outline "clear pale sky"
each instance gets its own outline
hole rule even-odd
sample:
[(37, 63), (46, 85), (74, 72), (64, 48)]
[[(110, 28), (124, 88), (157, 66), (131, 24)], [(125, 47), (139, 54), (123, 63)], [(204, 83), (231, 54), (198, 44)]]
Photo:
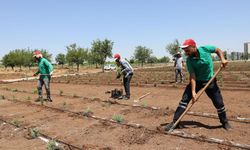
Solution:
[(243, 42), (250, 42), (250, 0), (0, 0), (0, 58), (6, 54), (11, 50), (24, 48), (39, 49), (43, 48), (48, 50), (55, 57), (58, 53), (62, 53), (66, 54), (66, 46), (75, 43), (79, 46), (90, 49), (92, 41), (98, 39), (103, 40), (106, 38), (114, 42), (113, 53), (120, 53), (123, 57), (130, 58), (133, 54), (136, 46), (145, 46), (153, 50), (153, 55), (160, 57), (169, 55), (165, 49), (166, 45), (177, 39), (182, 43), (186, 38), (192, 38), (197, 41), (197, 46), (207, 44), (214, 45), (224, 50), (244, 52)]

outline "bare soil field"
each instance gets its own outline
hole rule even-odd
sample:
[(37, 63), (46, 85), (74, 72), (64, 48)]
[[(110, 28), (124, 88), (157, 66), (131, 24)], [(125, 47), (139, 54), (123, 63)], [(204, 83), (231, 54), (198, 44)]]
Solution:
[[(110, 98), (110, 91), (116, 88), (122, 88), (121, 80), (115, 80), (115, 72), (95, 73), (91, 72), (83, 75), (67, 76), (52, 78), (51, 89), (53, 102), (33, 102), (37, 97), (36, 84), (36, 80), (0, 84), (0, 149), (12, 150), (19, 149), (35, 150), (44, 150), (48, 144), (44, 141), (52, 139), (58, 143), (61, 149), (88, 149), (92, 150), (99, 149), (105, 150), (122, 149), (200, 149), (250, 149), (250, 110), (250, 82), (249, 78), (250, 72), (249, 63), (243, 65), (238, 63), (230, 66), (217, 77), (218, 83), (220, 85), (229, 121), (232, 126), (232, 130), (227, 131), (222, 128), (214, 108), (210, 99), (204, 94), (192, 108), (184, 117), (181, 122), (184, 128), (176, 129), (170, 133), (163, 132), (162, 128), (171, 121), (176, 108), (181, 98), (188, 79), (183, 83), (174, 83), (173, 71), (171, 67), (136, 69), (131, 84), (131, 96), (130, 100), (117, 100)], [(35, 128), (40, 133), (38, 138), (32, 138), (30, 130)], [(148, 93), (150, 93), (138, 102), (133, 102)], [(19, 75), (12, 74), (8, 77), (13, 77), (20, 78)], [(11, 79), (0, 75), (1, 79)]]

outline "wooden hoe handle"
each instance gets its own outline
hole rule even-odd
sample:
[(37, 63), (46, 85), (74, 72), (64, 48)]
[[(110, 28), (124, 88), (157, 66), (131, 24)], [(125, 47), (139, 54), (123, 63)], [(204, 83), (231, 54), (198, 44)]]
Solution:
[(210, 84), (216, 77), (221, 70), (222, 70), (222, 66), (219, 66), (221, 67), (217, 70), (213, 76), (201, 90), (197, 93), (196, 99), (194, 102), (193, 98), (191, 101), (193, 101), (189, 103), (186, 109), (174, 124), (169, 131), (170, 132), (174, 131), (173, 130), (180, 121), (193, 105), (196, 101), (198, 101), (199, 98), (204, 92)]

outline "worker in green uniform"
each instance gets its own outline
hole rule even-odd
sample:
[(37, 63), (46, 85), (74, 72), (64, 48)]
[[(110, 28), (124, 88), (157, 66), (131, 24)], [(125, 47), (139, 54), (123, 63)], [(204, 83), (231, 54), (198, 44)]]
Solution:
[[(209, 80), (213, 77), (214, 73), (214, 69), (212, 60), (211, 55), (211, 53), (216, 53), (220, 59), (221, 60), (221, 64), (224, 68), (228, 63), (220, 49), (214, 46), (202, 46), (197, 48), (196, 46), (196, 42), (195, 41), (191, 39), (186, 39), (188, 40), (185, 40), (182, 46), (180, 46), (184, 51), (187, 56), (187, 59), (186, 64), (190, 77), (190, 83), (187, 85), (182, 97), (181, 101), (180, 101), (173, 118), (173, 122), (169, 123), (165, 128), (166, 131), (168, 131), (172, 128), (174, 124), (186, 109), (191, 99), (196, 100), (197, 92), (204, 87)], [(230, 124), (228, 122), (222, 96), (219, 88), (215, 79), (208, 87), (205, 91), (209, 98), (212, 100), (213, 104), (217, 110), (218, 116), (223, 128), (227, 130), (231, 128)], [(180, 127), (179, 123), (176, 127)]]
[(38, 63), (38, 68), (37, 72), (32, 76), (35, 76), (40, 75), (37, 83), (38, 97), (35, 102), (43, 100), (42, 93), (42, 86), (45, 85), (46, 92), (47, 96), (47, 99), (45, 100), (52, 102), (50, 90), (50, 84), (51, 78), (53, 71), (53, 67), (52, 65), (47, 59), (43, 58), (42, 54), (41, 52), (36, 50), (34, 53), (33, 57), (35, 58)]

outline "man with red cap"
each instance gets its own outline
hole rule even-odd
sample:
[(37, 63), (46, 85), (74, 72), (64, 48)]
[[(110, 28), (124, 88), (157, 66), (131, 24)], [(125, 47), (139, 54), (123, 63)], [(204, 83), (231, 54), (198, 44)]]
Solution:
[(43, 100), (42, 95), (42, 86), (45, 85), (45, 86), (47, 97), (46, 101), (47, 100), (51, 102), (52, 102), (50, 91), (50, 84), (51, 76), (53, 72), (53, 67), (49, 61), (43, 57), (41, 52), (36, 50), (34, 53), (33, 57), (35, 58), (38, 63), (38, 71), (32, 76), (38, 76), (36, 75), (40, 74), (37, 85), (38, 93), (39, 97), (37, 98), (36, 102)]
[[(165, 128), (166, 131), (168, 131), (172, 128), (174, 124), (182, 114), (185, 110), (188, 105), (188, 104), (193, 97), (194, 101), (196, 98), (196, 93), (205, 86), (208, 81), (213, 77), (214, 73), (214, 69), (212, 60), (211, 55), (211, 53), (216, 53), (220, 59), (221, 60), (221, 64), (224, 68), (228, 63), (220, 49), (214, 46), (202, 46), (197, 48), (196, 45), (195, 41), (191, 39), (188, 39), (184, 41), (183, 45), (180, 46), (184, 51), (187, 56), (186, 66), (190, 75), (190, 83), (187, 85), (185, 90), (174, 115), (173, 122), (169, 123)], [(219, 88), (215, 79), (208, 87), (205, 91), (209, 98), (212, 100), (213, 104), (217, 110), (218, 116), (223, 128), (227, 130), (229, 130), (231, 127), (229, 123), (227, 118), (222, 96)], [(175, 126), (180, 128), (180, 125)]]
[[(119, 74), (123, 74), (123, 83), (126, 95), (122, 97), (122, 98), (126, 100), (130, 99), (130, 82), (132, 78), (133, 74), (133, 69), (129, 63), (125, 60), (121, 60), (121, 58), (119, 54), (115, 54), (114, 57), (114, 58), (116, 62), (117, 66), (121, 68), (121, 72)], [(117, 78), (121, 77), (118, 75)]]

